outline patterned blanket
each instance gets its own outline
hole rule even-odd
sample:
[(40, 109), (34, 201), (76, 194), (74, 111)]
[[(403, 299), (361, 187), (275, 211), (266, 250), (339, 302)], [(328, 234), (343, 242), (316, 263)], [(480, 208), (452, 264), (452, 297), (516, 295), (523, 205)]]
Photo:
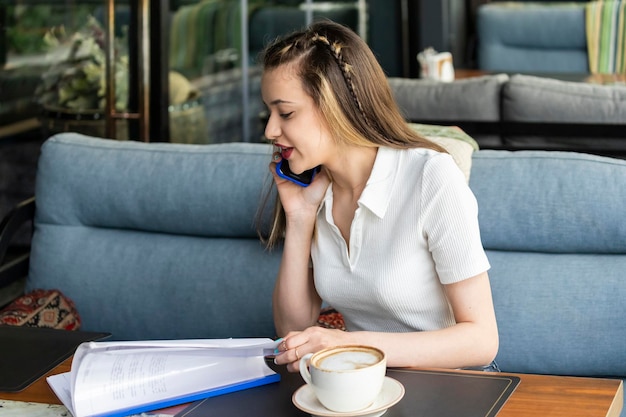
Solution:
[(586, 6), (586, 30), (590, 72), (595, 73), (622, 74), (626, 73), (626, 4), (626, 0), (606, 0), (602, 1), (591, 1)]

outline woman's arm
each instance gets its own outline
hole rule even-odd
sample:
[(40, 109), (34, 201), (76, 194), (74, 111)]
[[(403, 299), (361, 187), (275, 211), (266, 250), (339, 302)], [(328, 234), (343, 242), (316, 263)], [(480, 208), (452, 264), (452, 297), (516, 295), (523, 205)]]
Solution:
[(275, 327), (278, 335), (282, 336), (291, 331), (303, 330), (315, 323), (320, 312), (321, 300), (314, 287), (313, 272), (310, 263), (311, 244), (313, 237), (317, 212), (320, 203), (330, 182), (324, 170), (318, 174), (312, 184), (307, 187), (302, 187), (279, 177), (274, 171), (275, 161), (270, 166), (280, 197), (286, 220), (285, 237), (281, 262), (273, 293), (273, 311)]
[(281, 353), (276, 357), (276, 364), (288, 364), (289, 371), (296, 371), (299, 367), (298, 358), (309, 352), (314, 352), (329, 346), (349, 344), (360, 344), (376, 346), (386, 352), (388, 367), (430, 367), (453, 368), (487, 365), (495, 358), (498, 348), (498, 332), (487, 271), (474, 277), (452, 284), (446, 285), (445, 289), (456, 320), (456, 324), (443, 330), (402, 333), (363, 332), (347, 332), (320, 328), (315, 326), (308, 328), (304, 331), (287, 333), (285, 343), (280, 346)]
[(273, 310), (275, 327), (278, 335), (283, 336), (291, 331), (305, 329), (315, 323), (320, 311), (321, 300), (314, 287), (312, 268), (309, 265), (311, 242), (313, 231), (313, 226), (299, 225), (291, 225), (287, 224), (283, 254), (273, 294)]

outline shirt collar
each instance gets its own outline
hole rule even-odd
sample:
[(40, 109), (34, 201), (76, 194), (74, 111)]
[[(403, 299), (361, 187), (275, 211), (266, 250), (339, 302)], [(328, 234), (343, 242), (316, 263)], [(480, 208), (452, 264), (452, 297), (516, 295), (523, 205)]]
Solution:
[(401, 151), (399, 150), (387, 147), (379, 147), (373, 168), (370, 176), (359, 200), (359, 205), (368, 209), (378, 217), (383, 219), (390, 201), (395, 180), (401, 160)]
[[(401, 158), (401, 151), (387, 147), (379, 147), (377, 153), (372, 171), (360, 198), (358, 202), (359, 206), (365, 207), (378, 217), (383, 219), (390, 201), (394, 182), (397, 174)], [(331, 202), (333, 197), (332, 186), (332, 182), (328, 188), (322, 203), (318, 209), (318, 214), (325, 205), (329, 211), (332, 206)]]

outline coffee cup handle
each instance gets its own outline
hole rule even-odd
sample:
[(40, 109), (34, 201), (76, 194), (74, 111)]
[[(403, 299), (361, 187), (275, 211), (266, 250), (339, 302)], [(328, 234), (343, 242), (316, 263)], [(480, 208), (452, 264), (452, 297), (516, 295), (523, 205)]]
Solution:
[(308, 362), (313, 355), (312, 353), (309, 353), (300, 358), (299, 365), (299, 370), (302, 377), (307, 384), (312, 384), (311, 375), (308, 366)]

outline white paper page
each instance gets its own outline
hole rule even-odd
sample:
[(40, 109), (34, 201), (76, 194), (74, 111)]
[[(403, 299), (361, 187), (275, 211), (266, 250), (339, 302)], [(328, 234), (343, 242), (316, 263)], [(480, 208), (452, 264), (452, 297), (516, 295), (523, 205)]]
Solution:
[(75, 415), (73, 408), (71, 390), (71, 376), (70, 372), (69, 372), (59, 374), (50, 376), (46, 378), (49, 385), (55, 394), (66, 408), (69, 410), (72, 415)]
[(90, 349), (105, 349), (109, 350), (114, 349), (136, 348), (140, 347), (151, 348), (151, 347), (158, 348), (167, 347), (174, 348), (178, 347), (183, 348), (225, 348), (232, 349), (250, 347), (271, 348), (277, 346), (277, 342), (268, 338), (229, 338), (227, 339), (191, 339), (169, 340), (145, 340), (141, 341), (95, 342), (85, 342), (84, 345), (88, 345)]
[(74, 355), (72, 368), (79, 366), (83, 356), (88, 353), (103, 350), (118, 350), (144, 348), (196, 348), (219, 349), (223, 348), (236, 349), (250, 347), (256, 347), (263, 348), (265, 355), (271, 354), (278, 344), (276, 341), (268, 338), (230, 338), (228, 339), (192, 339), (170, 340), (119, 341), (117, 342), (87, 342), (80, 344)]
[[(140, 349), (136, 352), (127, 350), (123, 352), (115, 351), (110, 352), (106, 351), (83, 356), (80, 367), (74, 375), (73, 408), (79, 416), (104, 413), (108, 411), (124, 409), (138, 405), (188, 396), (190, 394), (274, 374), (272, 370), (266, 366), (261, 349), (257, 347), (253, 356), (242, 357), (238, 349), (213, 350), (204, 348), (200, 349)], [(229, 351), (234, 355), (223, 356)]]
[[(268, 338), (230, 338), (226, 339), (196, 339), (162, 340), (125, 341), (111, 342), (87, 342), (80, 344), (76, 351), (72, 362), (70, 388), (72, 392), (76, 393), (77, 377), (84, 358), (88, 355), (103, 352), (125, 354), (130, 350), (143, 355), (148, 354), (151, 349), (166, 350), (185, 350), (199, 348), (204, 352), (211, 351), (214, 356), (222, 355), (246, 357), (273, 354), (274, 349), (278, 346), (278, 342)], [(75, 406), (75, 398), (72, 399), (74, 408)]]

